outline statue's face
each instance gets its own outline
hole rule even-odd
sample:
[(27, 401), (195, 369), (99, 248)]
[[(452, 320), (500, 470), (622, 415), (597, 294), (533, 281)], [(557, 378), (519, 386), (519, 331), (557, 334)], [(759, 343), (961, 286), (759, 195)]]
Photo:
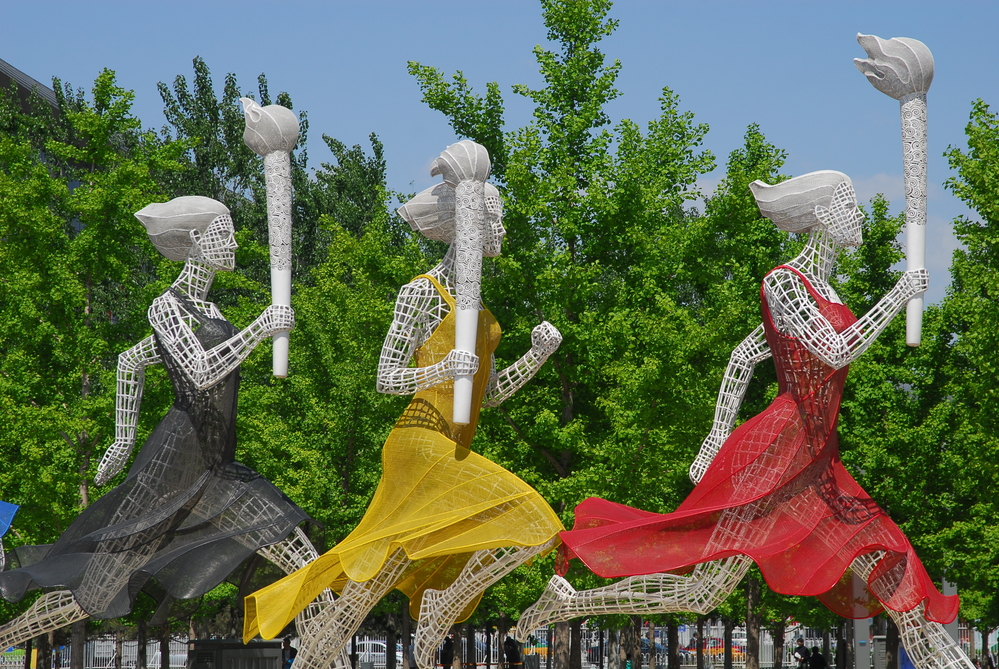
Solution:
[(506, 233), (503, 223), (502, 203), (498, 197), (486, 196), (486, 216), (485, 227), (483, 231), (483, 256), (488, 257), (495, 257), (500, 255), (502, 250), (502, 243)]
[(823, 223), (828, 226), (828, 231), (839, 246), (859, 246), (863, 243), (862, 234), (863, 214), (857, 205), (856, 196), (851, 183), (843, 182), (836, 187), (828, 209), (817, 207), (816, 214)]
[(197, 239), (200, 246), (202, 258), (211, 268), (217, 271), (233, 271), (235, 264), (235, 250), (238, 246), (234, 238), (234, 230), (231, 218), (227, 215), (223, 215), (216, 218), (202, 234)]

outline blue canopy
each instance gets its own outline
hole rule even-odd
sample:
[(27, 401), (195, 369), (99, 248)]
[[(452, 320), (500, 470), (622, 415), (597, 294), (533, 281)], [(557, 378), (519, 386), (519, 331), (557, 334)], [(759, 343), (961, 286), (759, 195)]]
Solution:
[(2, 501), (0, 501), (0, 537), (3, 537), (9, 529), (14, 516), (19, 508), (19, 505), (14, 504)]

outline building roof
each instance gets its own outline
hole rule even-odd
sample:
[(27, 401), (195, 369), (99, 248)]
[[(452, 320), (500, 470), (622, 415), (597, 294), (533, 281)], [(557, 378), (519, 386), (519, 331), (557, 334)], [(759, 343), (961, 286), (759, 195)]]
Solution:
[(22, 106), (26, 106), (32, 90), (37, 90), (39, 96), (57, 110), (58, 105), (54, 91), (50, 88), (42, 84), (1, 59), (0, 60), (0, 87), (9, 88), (13, 81), (17, 86), (18, 96), (21, 101)]

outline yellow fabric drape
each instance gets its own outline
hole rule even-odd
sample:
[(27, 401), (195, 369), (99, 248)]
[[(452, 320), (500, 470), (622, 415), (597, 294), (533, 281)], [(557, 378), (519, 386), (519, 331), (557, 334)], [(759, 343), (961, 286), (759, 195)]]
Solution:
[[(557, 515), (536, 491), (509, 471), (469, 450), (490, 373), (490, 359), (500, 340), (501, 330), (493, 315), (486, 309), (480, 311), (476, 352), (481, 362), (473, 380), (472, 416), (469, 425), (452, 424), (453, 380), (416, 393), (385, 442), (382, 454), (383, 474), (369, 508), (355, 530), (338, 545), (310, 564), (245, 599), (244, 642), (259, 634), (267, 640), (274, 637), (327, 586), (340, 593), (348, 579), (361, 582), (374, 578), (389, 555), (401, 547), (412, 562), (395, 586), (411, 599), (411, 614), (416, 618), (425, 588), (444, 589), (453, 582), (474, 551), (512, 546), (537, 546), (545, 543), (564, 529)], [(432, 283), (452, 310), (415, 354), (416, 366), (429, 366), (440, 361), (453, 349), (455, 324), (454, 298), (430, 275), (420, 275)], [(462, 615), (466, 619), (478, 604), (475, 600)]]

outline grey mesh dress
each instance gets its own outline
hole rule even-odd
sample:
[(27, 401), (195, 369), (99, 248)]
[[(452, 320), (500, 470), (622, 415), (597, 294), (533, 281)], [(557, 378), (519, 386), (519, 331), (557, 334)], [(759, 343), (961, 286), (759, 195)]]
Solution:
[[(128, 614), (138, 592), (151, 577), (175, 600), (198, 597), (216, 586), (257, 549), (283, 540), (307, 515), (273, 485), (250, 468), (234, 461), (238, 368), (208, 390), (197, 390), (176, 360), (157, 342), (160, 355), (175, 390), (176, 402), (144, 443), (124, 482), (86, 508), (53, 545), (20, 547), (14, 551), (11, 570), (0, 573), (0, 595), (15, 602), (32, 588), (70, 589), (88, 615), (102, 620)], [(232, 337), (238, 330), (226, 320), (207, 318), (177, 292), (173, 293), (201, 325), (195, 334), (206, 350)]]

